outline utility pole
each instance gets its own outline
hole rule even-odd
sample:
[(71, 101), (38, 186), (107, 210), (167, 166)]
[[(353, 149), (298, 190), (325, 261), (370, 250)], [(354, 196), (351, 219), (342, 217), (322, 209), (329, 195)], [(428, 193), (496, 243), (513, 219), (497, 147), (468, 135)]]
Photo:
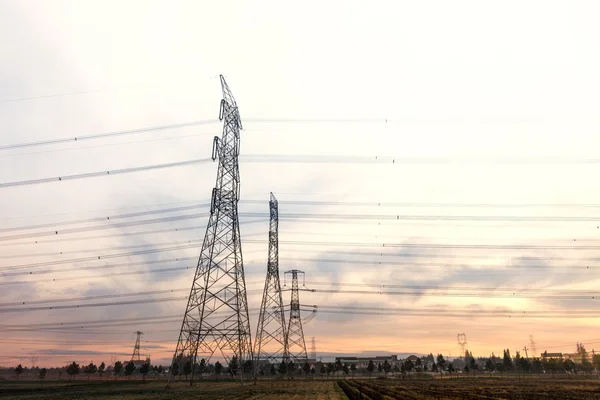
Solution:
[(286, 331), (286, 340), (289, 359), (297, 364), (306, 362), (308, 358), (307, 355), (305, 340), (302, 326), (299, 293), (298, 274), (305, 276), (304, 272), (299, 270), (294, 269), (286, 272), (285, 274), (292, 274), (292, 280), (291, 298), (290, 309), (290, 316), (287, 330)]
[(529, 359), (528, 354), (528, 350), (526, 345), (523, 350), (524, 350), (526, 354), (526, 358)]
[[(238, 204), (240, 193), (240, 179), (238, 159), (240, 148), (240, 132), (242, 125), (237, 104), (222, 74), (220, 78), (223, 97), (220, 106), (219, 119), (223, 121), (223, 129), (221, 138), (215, 137), (213, 143), (212, 160), (218, 160), (216, 184), (212, 191), (210, 214), (204, 240), (193, 279), (177, 345), (170, 370), (174, 367), (181, 372), (188, 361), (192, 365), (190, 385), (193, 384), (194, 373), (198, 352), (202, 352), (207, 363), (217, 350), (228, 364), (235, 356), (239, 367), (236, 378), (242, 381), (248, 373), (247, 364), (253, 360), (251, 337), (238, 214)], [(169, 384), (173, 379), (173, 374), (169, 375)]]
[(255, 368), (258, 369), (261, 362), (265, 361), (278, 364), (287, 360), (286, 327), (284, 310), (280, 280), (278, 258), (278, 202), (275, 196), (271, 192), (269, 204), (270, 212), (269, 243), (267, 271), (262, 301), (259, 316), (255, 346)]
[(137, 331), (133, 333), (137, 335), (137, 336), (132, 356), (131, 361), (141, 361), (140, 354), (140, 340), (143, 335), (143, 332)]

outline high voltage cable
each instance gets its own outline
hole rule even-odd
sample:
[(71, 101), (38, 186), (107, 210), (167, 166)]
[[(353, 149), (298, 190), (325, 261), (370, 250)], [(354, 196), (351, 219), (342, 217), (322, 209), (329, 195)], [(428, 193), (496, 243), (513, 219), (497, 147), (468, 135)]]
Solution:
[(29, 238), (53, 236), (61, 234), (68, 234), (86, 232), (107, 229), (121, 228), (126, 227), (159, 223), (194, 219), (201, 218), (208, 216), (208, 213), (197, 213), (195, 214), (189, 214), (144, 220), (92, 226), (48, 231), (42, 232), (36, 232), (12, 235), (4, 236), (0, 236), (0, 241), (23, 239)]
[(33, 268), (53, 265), (57, 265), (77, 262), (92, 261), (104, 259), (109, 259), (137, 255), (142, 255), (174, 250), (178, 250), (199, 247), (195, 244), (193, 245), (184, 245), (168, 247), (156, 249), (151, 249), (132, 252), (105, 255), (79, 258), (75, 259), (50, 261), (45, 262), (8, 266), (0, 268), (0, 271), (21, 269), (28, 268)]
[[(467, 244), (463, 245), (453, 244), (446, 244), (408, 243), (404, 244), (384, 243), (346, 242), (295, 241), (281, 241), (279, 243), (303, 246), (336, 246), (359, 247), (392, 248), (431, 248), (436, 249), (440, 248), (447, 249), (502, 249), (555, 250), (600, 250), (600, 246), (577, 246), (547, 245), (543, 246), (533, 245), (519, 245)], [(59, 260), (35, 263), (15, 265), (0, 267), (0, 271), (5, 270), (10, 270), (62, 264), (74, 262), (88, 261), (134, 255), (154, 253), (165, 251), (199, 247), (197, 244), (191, 244), (154, 249), (142, 250), (133, 252), (103, 255), (65, 260)], [(246, 240), (247, 243), (264, 243), (264, 240)], [(183, 243), (189, 243), (189, 241)]]
[(4, 145), (0, 146), (0, 151), (19, 148), (32, 147), (55, 144), (75, 142), (79, 142), (87, 140), (91, 140), (110, 137), (121, 136), (156, 131), (178, 128), (192, 126), (204, 125), (218, 123), (219, 121), (215, 119), (203, 120), (154, 126), (143, 128), (110, 132), (97, 134), (85, 135), (50, 140), (31, 142)]
[(140, 212), (108, 216), (98, 217), (83, 219), (66, 221), (62, 221), (58, 223), (53, 222), (49, 223), (32, 225), (4, 228), (0, 229), (0, 232), (8, 232), (22, 230), (27, 230), (51, 227), (66, 225), (70, 225), (86, 223), (103, 222), (117, 219), (132, 218), (149, 215), (185, 211), (201, 208), (206, 208), (210, 206), (210, 204), (197, 204), (199, 205), (194, 205), (161, 209), (157, 210), (144, 211)]
[[(504, 222), (504, 218), (521, 220), (533, 218), (553, 221), (565, 219), (570, 220), (581, 217), (557, 216), (544, 216), (540, 217), (520, 216), (483, 216), (479, 215), (471, 216), (429, 216), (390, 214), (340, 214), (318, 213), (286, 213), (285, 218), (293, 218), (299, 216), (303, 218), (348, 218), (346, 217), (365, 219), (406, 219), (412, 217), (421, 219), (425, 217), (441, 219), (454, 218), (465, 219), (478, 218), (489, 219), (500, 218)], [(0, 232), (8, 232), (22, 230), (28, 230), (49, 227), (87, 223), (104, 222), (117, 219), (132, 218), (148, 215), (193, 210), (210, 207), (210, 201), (204, 201), (198, 204), (144, 211), (133, 213), (113, 215), (74, 220), (60, 221), (38, 224), (19, 226), (0, 229)], [(354, 202), (317, 202), (295, 201), (285, 202), (281, 204), (300, 205), (315, 205), (348, 206), (358, 205)], [(544, 204), (525, 204), (521, 205), (504, 205), (509, 207), (600, 207), (600, 205), (568, 204), (556, 205)], [(402, 207), (442, 207), (445, 205), (433, 203), (396, 203), (383, 203), (383, 207), (397, 206)], [(449, 207), (503, 207), (502, 205), (452, 204), (445, 204)], [(264, 204), (264, 201), (256, 200), (240, 201), (240, 203), (255, 204)], [(265, 217), (266, 213), (254, 213), (246, 212), (245, 216)], [(382, 203), (364, 203), (365, 206), (379, 207)], [(575, 219), (579, 221), (588, 221), (588, 219)], [(594, 220), (600, 219), (599, 215)]]
[[(600, 294), (599, 290), (561, 289), (535, 288), (487, 288), (443, 286), (399, 285), (360, 284), (339, 282), (307, 282), (307, 285), (348, 287), (380, 287), (384, 289), (427, 290), (463, 291), (473, 295), (488, 296), (492, 294), (509, 294), (519, 297), (525, 294), (556, 294), (548, 298), (569, 295), (574, 296), (576, 295), (581, 296), (586, 295), (588, 299), (593, 294)], [(99, 295), (61, 298), (40, 300), (29, 300), (14, 302), (0, 303), (0, 307), (5, 307), (25, 305), (48, 304), (105, 299), (109, 299), (144, 296), (149, 296), (157, 294), (184, 292), (190, 291), (186, 288), (174, 288), (172, 289)], [(429, 294), (435, 296), (448, 296), (463, 295), (459, 293), (411, 292), (384, 292), (377, 290), (355, 292), (357, 293), (374, 294), (393, 294), (397, 293), (406, 294)], [(308, 289), (308, 291), (317, 292), (338, 293), (356, 293), (347, 289)], [(257, 280), (246, 283), (252, 286), (256, 285), (258, 290), (262, 282)]]
[[(372, 200), (370, 201), (329, 201), (307, 200), (282, 200), (278, 202), (283, 205), (320, 206), (347, 206), (351, 207), (355, 206), (366, 207), (406, 207), (465, 208), (534, 208), (538, 207), (543, 208), (549, 207), (582, 208), (600, 208), (600, 204), (576, 203), (442, 203), (420, 202), (384, 202)], [(105, 209), (92, 210), (77, 212), (69, 212), (18, 217), (0, 218), (2, 220), (29, 218), (36, 218), (52, 216), (77, 214), (120, 210), (155, 207), (168, 205), (185, 204), (191, 203), (195, 205), (200, 204), (202, 205), (210, 203), (210, 199), (198, 199), (196, 200), (155, 204)], [(247, 200), (240, 200), (239, 204), (265, 204), (265, 200), (252, 199)], [(61, 224), (64, 222), (57, 222), (56, 225)]]
[[(32, 271), (18, 272), (0, 273), (0, 277), (30, 275), (38, 275), (62, 272), (84, 271), (97, 270), (103, 270), (126, 267), (138, 265), (145, 265), (163, 263), (198, 260), (198, 257), (180, 257), (176, 258), (163, 260), (147, 260), (135, 262), (116, 264), (104, 265), (88, 267), (72, 267), (64, 268)], [(152, 272), (152, 270), (147, 270), (148, 272)]]
[[(561, 161), (548, 158), (535, 161), (524, 159), (498, 159), (484, 158), (477, 160), (442, 158), (402, 158), (367, 156), (289, 156), (267, 155), (249, 155), (240, 157), (244, 162), (255, 163), (299, 163), (322, 164), (364, 164), (368, 163), (415, 164), (470, 164), (474, 163), (495, 164), (560, 164), (593, 165), (600, 164), (600, 159), (565, 159)], [(212, 159), (196, 159), (162, 164), (158, 164), (136, 167), (78, 174), (0, 183), (0, 188), (4, 188), (88, 178), (113, 175), (191, 165), (210, 162)]]
[(47, 178), (0, 183), (0, 188), (5, 188), (19, 186), (31, 185), (45, 183), (80, 179), (103, 176), (123, 174), (144, 171), (191, 165), (211, 162), (211, 159), (196, 159), (198, 160), (193, 160), (151, 165), (105, 171), (78, 174)]

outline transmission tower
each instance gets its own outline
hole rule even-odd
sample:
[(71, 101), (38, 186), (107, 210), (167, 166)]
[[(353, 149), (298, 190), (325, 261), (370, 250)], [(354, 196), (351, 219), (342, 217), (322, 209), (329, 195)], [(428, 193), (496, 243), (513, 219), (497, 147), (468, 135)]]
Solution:
[(302, 363), (306, 362), (308, 358), (302, 325), (299, 295), (298, 274), (304, 274), (304, 272), (296, 269), (285, 272), (285, 274), (292, 274), (292, 280), (291, 298), (290, 309), (290, 316), (287, 330), (286, 331), (286, 341), (289, 360), (295, 363)]
[(534, 358), (535, 356), (536, 358), (537, 351), (536, 347), (536, 343), (535, 343), (533, 335), (529, 335), (530, 348), (532, 352)]
[(263, 360), (272, 363), (279, 363), (287, 359), (286, 333), (285, 319), (278, 263), (278, 202), (275, 196), (271, 192), (269, 204), (270, 211), (269, 244), (267, 271), (262, 301), (259, 316), (255, 346), (255, 351), (257, 366)]
[(464, 333), (460, 334), (460, 332), (457, 336), (458, 344), (461, 350), (461, 357), (464, 357), (466, 353), (467, 347), (467, 341), (466, 334)]
[(317, 356), (316, 344), (316, 340), (315, 337), (312, 337), (311, 342), (311, 354), (310, 358), (316, 362)]
[(131, 361), (141, 361), (140, 354), (140, 340), (143, 334), (143, 332), (137, 331), (133, 333), (137, 335), (137, 336), (132, 356)]
[[(215, 351), (219, 351), (228, 364), (235, 356), (239, 367), (236, 376), (242, 380), (248, 370), (241, 367), (252, 360), (252, 349), (247, 300), (238, 217), (238, 205), (240, 190), (240, 180), (238, 160), (240, 145), (240, 131), (242, 127), (238, 107), (228, 86), (221, 74), (220, 78), (223, 96), (220, 107), (219, 119), (223, 121), (223, 129), (221, 138), (215, 137), (213, 143), (212, 159), (218, 161), (216, 184), (212, 191), (212, 196), (209, 219), (180, 332), (172, 363), (171, 370), (183, 371), (184, 365), (189, 362), (192, 366), (196, 363), (198, 352), (201, 352), (208, 363)], [(193, 382), (195, 368), (192, 368), (190, 386)], [(170, 374), (169, 384), (175, 375)]]

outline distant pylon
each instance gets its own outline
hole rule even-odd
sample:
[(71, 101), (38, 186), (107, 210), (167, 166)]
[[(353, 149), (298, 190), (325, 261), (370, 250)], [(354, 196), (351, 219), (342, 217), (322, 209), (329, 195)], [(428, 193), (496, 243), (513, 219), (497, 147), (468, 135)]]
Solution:
[(269, 243), (267, 271), (259, 317), (255, 345), (255, 353), (257, 364), (263, 361), (267, 361), (271, 363), (279, 363), (287, 359), (286, 333), (285, 319), (282, 295), (279, 271), (278, 256), (278, 202), (275, 196), (271, 192), (269, 204), (270, 212)]
[(137, 331), (135, 332), (134, 332), (137, 336), (132, 356), (131, 361), (141, 361), (140, 354), (140, 340), (143, 334), (143, 332)]
[(467, 347), (467, 341), (466, 334), (464, 333), (460, 334), (460, 332), (457, 336), (458, 344), (461, 350), (461, 357), (464, 357), (466, 353)]
[(286, 341), (289, 359), (295, 363), (304, 363), (308, 360), (305, 341), (302, 325), (299, 295), (298, 274), (300, 273), (304, 275), (304, 271), (294, 270), (296, 269), (285, 272), (292, 275), (292, 284), (290, 310), (290, 316), (286, 333)]
[(316, 340), (315, 337), (312, 337), (311, 342), (311, 354), (310, 358), (316, 362), (317, 356), (316, 344)]
[[(228, 365), (235, 356), (238, 367), (235, 377), (242, 380), (246, 374), (252, 374), (252, 368), (248, 368), (247, 362), (252, 362), (252, 348), (238, 215), (238, 204), (240, 193), (240, 180), (238, 159), (240, 148), (240, 131), (242, 127), (237, 104), (222, 74), (220, 78), (223, 96), (220, 109), (219, 119), (223, 121), (223, 130), (221, 138), (214, 137), (212, 159), (218, 161), (216, 184), (212, 191), (210, 215), (180, 332), (170, 371), (182, 371), (187, 363), (195, 367), (199, 351), (207, 364), (215, 351), (218, 351)], [(196, 368), (191, 368), (191, 386)], [(169, 375), (169, 383), (173, 380), (174, 373)]]
[(533, 335), (529, 335), (530, 348), (532, 352), (534, 358), (535, 357), (536, 357), (537, 352), (536, 343), (535, 343)]

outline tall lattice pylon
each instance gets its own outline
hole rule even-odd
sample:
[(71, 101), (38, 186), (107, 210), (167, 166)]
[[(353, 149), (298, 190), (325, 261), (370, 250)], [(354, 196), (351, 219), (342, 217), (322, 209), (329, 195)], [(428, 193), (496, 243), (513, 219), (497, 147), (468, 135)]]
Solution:
[(295, 270), (286, 271), (286, 274), (292, 274), (292, 283), (290, 309), (290, 316), (286, 333), (286, 341), (289, 360), (297, 364), (302, 364), (308, 361), (306, 346), (301, 318), (301, 313), (299, 295), (298, 275), (302, 273), (304, 277), (304, 272), (299, 270)]
[(143, 332), (137, 331), (133, 333), (137, 335), (132, 356), (131, 361), (141, 361), (140, 352), (140, 341), (143, 334)]
[(182, 373), (187, 364), (191, 365), (191, 385), (193, 380), (198, 353), (208, 362), (217, 350), (229, 365), (235, 356), (238, 367), (235, 376), (240, 379), (252, 374), (252, 348), (238, 215), (240, 180), (238, 160), (240, 145), (240, 132), (242, 126), (237, 105), (224, 78), (220, 75), (223, 97), (221, 104), (219, 117), (223, 122), (222, 138), (214, 137), (212, 159), (218, 161), (216, 184), (212, 191), (212, 198), (209, 219), (204, 240), (193, 281), (176, 349), (174, 354), (169, 382), (174, 378), (174, 371)]
[(261, 362), (278, 363), (287, 359), (286, 332), (285, 318), (279, 271), (278, 254), (278, 202), (275, 196), (271, 192), (269, 204), (270, 212), (269, 243), (267, 271), (259, 317), (255, 345), (255, 354), (257, 363), (257, 367)]

